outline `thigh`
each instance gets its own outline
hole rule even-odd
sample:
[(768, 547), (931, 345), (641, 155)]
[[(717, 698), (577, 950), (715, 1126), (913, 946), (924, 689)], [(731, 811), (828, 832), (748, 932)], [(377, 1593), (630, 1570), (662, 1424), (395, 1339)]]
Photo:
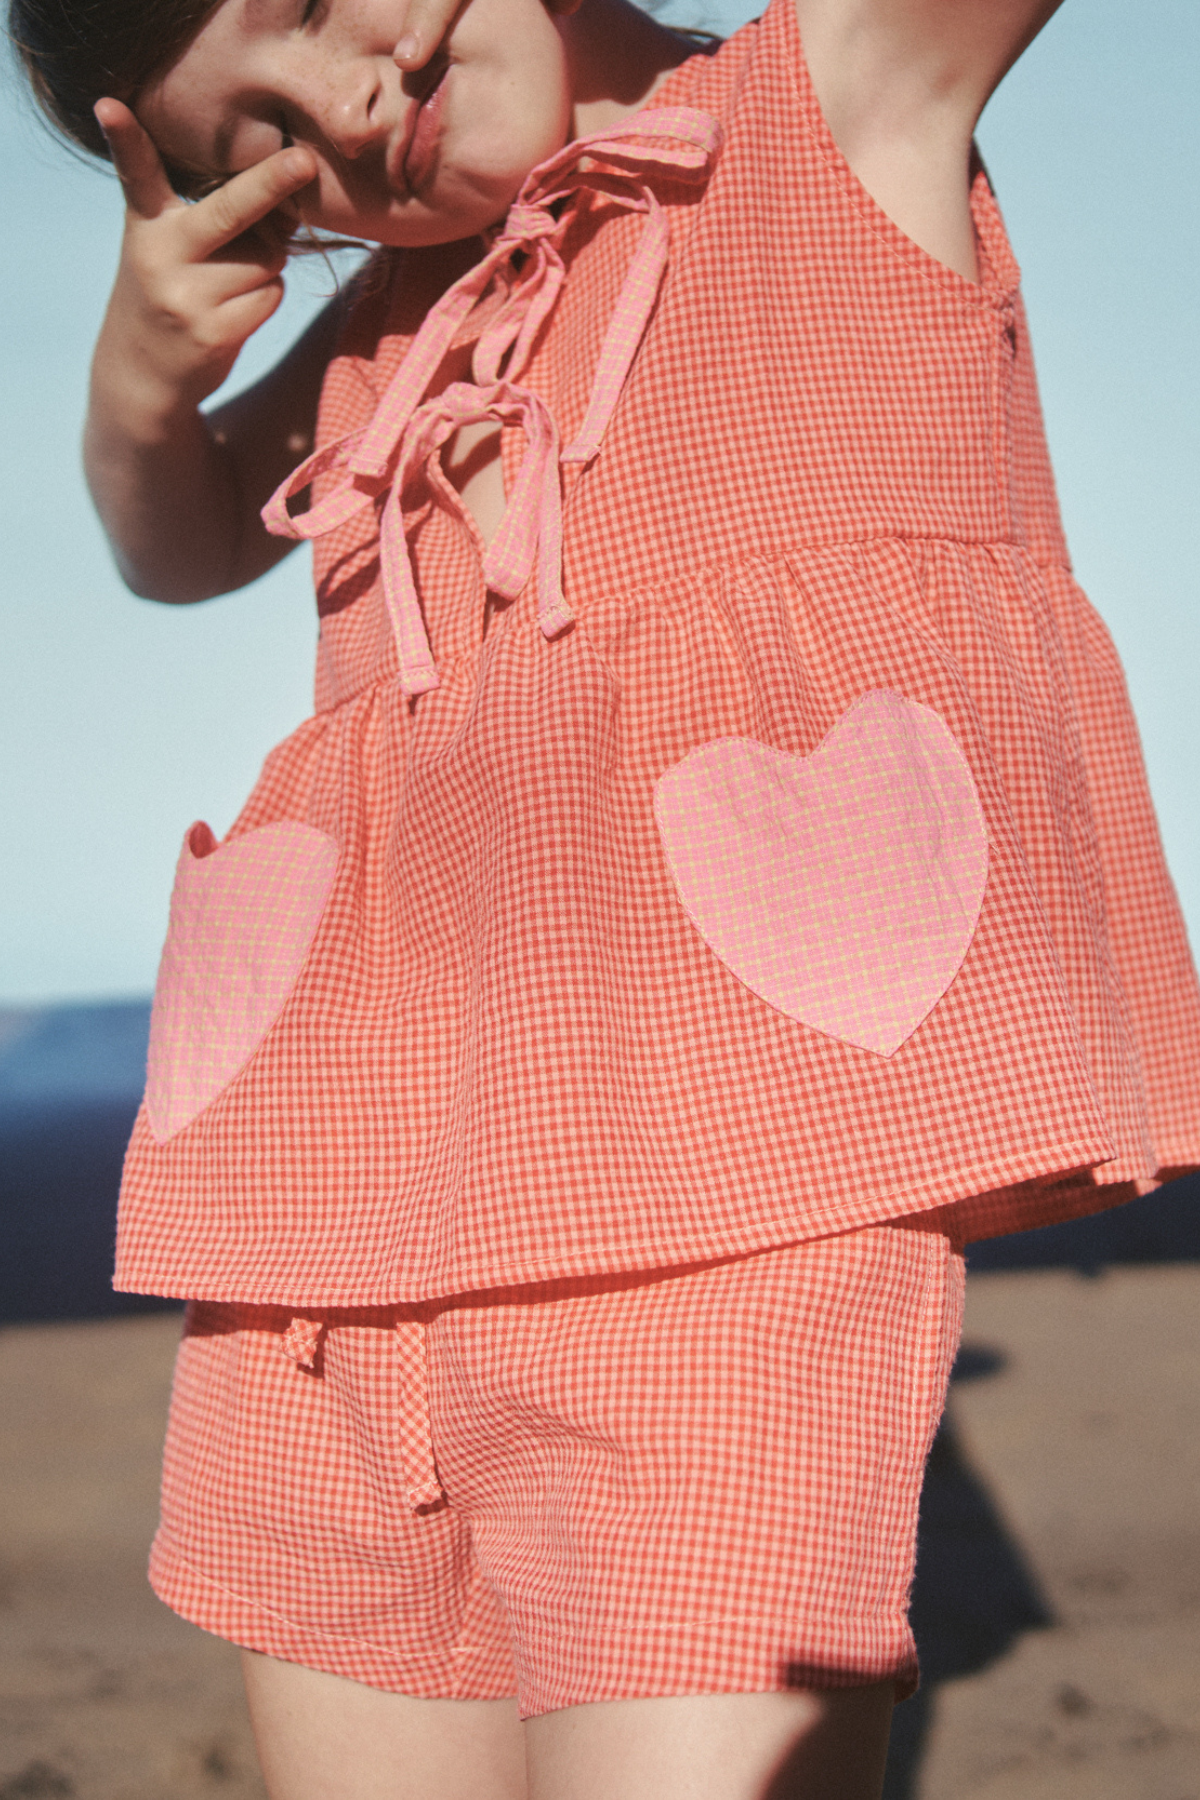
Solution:
[(526, 1721), (530, 1800), (702, 1800), (880, 1800), (893, 1698), (891, 1683), (819, 1693), (775, 1693), (684, 1696), (594, 1704), (555, 1711)]
[(243, 1673), (259, 1757), (270, 1800), (525, 1800), (525, 1748), (515, 1700), (426, 1699), (393, 1693), (265, 1655), (243, 1652)]

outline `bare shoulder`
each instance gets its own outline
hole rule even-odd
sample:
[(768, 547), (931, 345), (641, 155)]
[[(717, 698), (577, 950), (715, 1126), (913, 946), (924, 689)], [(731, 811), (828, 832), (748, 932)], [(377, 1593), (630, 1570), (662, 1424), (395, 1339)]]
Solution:
[(987, 100), (1008, 70), (1061, 5), (1063, 0), (795, 0), (804, 51), (814, 89), (834, 138), (857, 177), (902, 230), (936, 258), (970, 279), (976, 275), (975, 249), (968, 202), (968, 172), (973, 131)]

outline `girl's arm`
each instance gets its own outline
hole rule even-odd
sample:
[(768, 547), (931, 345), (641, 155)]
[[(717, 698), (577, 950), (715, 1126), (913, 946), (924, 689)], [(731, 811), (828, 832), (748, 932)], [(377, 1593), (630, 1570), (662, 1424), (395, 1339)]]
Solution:
[(868, 135), (881, 128), (913, 127), (939, 113), (974, 124), (995, 87), (1060, 6), (1063, 0), (794, 0), (811, 72), (819, 68), (827, 94), (823, 99), (849, 136)]
[(971, 279), (976, 273), (974, 240), (967, 200), (967, 173), (973, 133), (982, 109), (1002, 78), (1058, 8), (1063, 0), (795, 0), (808, 68), (830, 131), (857, 177), (903, 231), (932, 254)]
[(270, 376), (207, 417), (199, 404), (225, 380), (244, 341), (274, 312), (282, 296), (285, 231), (269, 217), (316, 172), (308, 151), (290, 148), (250, 168), (192, 207), (174, 195), (152, 142), (127, 107), (107, 99), (98, 109), (127, 198), (126, 228), (117, 278), (96, 349), (84, 449), (89, 485), (122, 574), (139, 595), (171, 602), (198, 601), (243, 585), (271, 567), (292, 546), (267, 536), (257, 516), (262, 503), (311, 445), (321, 380), (337, 330), (336, 304), (326, 310)]

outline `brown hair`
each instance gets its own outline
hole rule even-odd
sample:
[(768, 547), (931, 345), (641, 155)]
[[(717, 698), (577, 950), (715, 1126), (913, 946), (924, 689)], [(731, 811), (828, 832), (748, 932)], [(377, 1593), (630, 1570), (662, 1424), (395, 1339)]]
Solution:
[[(108, 160), (107, 144), (92, 111), (97, 99), (107, 95), (129, 102), (157, 75), (176, 62), (222, 0), (9, 0), (8, 32), (40, 108), (54, 128), (78, 148)], [(194, 173), (168, 167), (168, 175), (181, 194), (195, 195), (199, 184)]]

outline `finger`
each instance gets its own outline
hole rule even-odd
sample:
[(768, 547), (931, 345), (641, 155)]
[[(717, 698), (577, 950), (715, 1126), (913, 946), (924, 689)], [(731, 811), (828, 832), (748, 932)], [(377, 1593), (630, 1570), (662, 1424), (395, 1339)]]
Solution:
[[(230, 240), (200, 258), (215, 265), (245, 265), (270, 274), (281, 272), (289, 260), (297, 228), (303, 222), (296, 208), (287, 201)], [(208, 227), (206, 223), (201, 230), (207, 235)]]
[(145, 218), (155, 218), (165, 209), (183, 204), (172, 188), (156, 146), (128, 106), (110, 96), (96, 102), (94, 113), (108, 144), (114, 167), (122, 185), (127, 205), (131, 211)]
[(230, 297), (220, 308), (220, 324), (228, 334), (228, 342), (242, 343), (272, 316), (282, 302), (285, 290), (283, 279), (278, 277), (272, 281), (261, 285), (246, 293)]
[(407, 72), (413, 72), (425, 66), (438, 48), (463, 4), (463, 0), (412, 0), (406, 15), (403, 34), (394, 47), (393, 60)]
[(252, 265), (210, 261), (189, 272), (185, 298), (189, 323), (197, 342), (204, 346), (226, 345), (236, 334), (230, 320), (239, 317), (243, 308), (255, 316), (261, 306), (264, 317), (273, 311), (284, 288), (284, 271), (268, 270)]
[(206, 256), (191, 263), (196, 275), (205, 268), (224, 272), (224, 281), (243, 274), (248, 280), (260, 281), (272, 278), (284, 271), (290, 258), (291, 240), (267, 236), (261, 224)]
[(205, 260), (205, 266), (215, 272), (220, 272), (220, 285), (231, 294), (282, 275), (289, 260), (288, 244), (268, 243), (260, 238), (259, 232), (249, 233), (218, 250)]
[(316, 177), (318, 164), (310, 151), (297, 146), (275, 153), (225, 182), (219, 189), (189, 208), (188, 232), (197, 258), (207, 257), (250, 230)]

